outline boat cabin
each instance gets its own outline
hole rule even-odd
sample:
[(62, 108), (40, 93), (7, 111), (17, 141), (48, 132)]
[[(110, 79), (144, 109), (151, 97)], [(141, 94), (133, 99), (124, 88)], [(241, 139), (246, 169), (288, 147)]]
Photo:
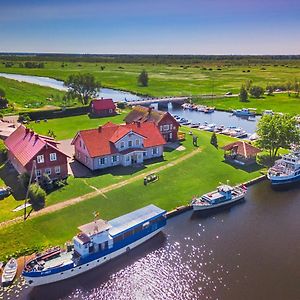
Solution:
[(211, 204), (215, 204), (219, 203), (223, 201), (229, 200), (232, 198), (232, 194), (233, 188), (227, 185), (222, 185), (217, 188), (217, 191), (210, 193), (206, 194), (203, 196), (204, 200), (210, 203)]
[(113, 243), (112, 239), (109, 235), (109, 230), (112, 226), (107, 222), (103, 220), (99, 219), (87, 224), (83, 225), (79, 227), (80, 233), (76, 235), (73, 239), (74, 245), (74, 250), (78, 254), (83, 257), (87, 256), (91, 253), (98, 252), (99, 250), (103, 250), (112, 247)]

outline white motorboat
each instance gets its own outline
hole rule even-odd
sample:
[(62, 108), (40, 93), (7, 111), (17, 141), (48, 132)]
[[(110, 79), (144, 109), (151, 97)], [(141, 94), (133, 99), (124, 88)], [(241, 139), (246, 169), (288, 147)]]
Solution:
[(2, 284), (3, 286), (8, 285), (12, 283), (16, 275), (18, 266), (17, 261), (15, 258), (11, 258), (5, 266), (3, 270), (2, 277)]

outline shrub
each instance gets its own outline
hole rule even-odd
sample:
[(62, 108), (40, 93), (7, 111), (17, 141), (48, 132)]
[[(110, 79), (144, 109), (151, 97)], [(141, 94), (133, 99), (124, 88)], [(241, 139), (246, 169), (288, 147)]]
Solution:
[(125, 109), (126, 105), (125, 102), (118, 102), (117, 104), (117, 108), (121, 109)]
[(31, 184), (29, 188), (29, 197), (30, 203), (31, 203), (34, 210), (38, 210), (44, 207), (45, 206), (46, 194), (46, 193), (38, 184), (34, 183), (35, 184)]
[(263, 95), (264, 91), (264, 89), (262, 87), (258, 86), (253, 86), (250, 88), (250, 92), (251, 96), (256, 97), (254, 98), (259, 98)]
[(49, 191), (54, 188), (53, 187), (52, 181), (48, 174), (44, 173), (44, 175), (43, 173), (40, 179), (40, 186), (44, 189), (42, 190)]
[(148, 73), (144, 70), (143, 70), (138, 77), (138, 83), (139, 85), (144, 87), (148, 86)]
[(243, 85), (240, 90), (239, 96), (240, 102), (247, 102), (248, 100), (248, 94), (246, 89)]
[(218, 145), (217, 136), (215, 132), (214, 131), (211, 137), (210, 143), (216, 148), (218, 148)]
[(4, 140), (0, 140), (0, 161), (2, 162), (6, 161), (7, 157), (7, 150), (3, 141)]
[(23, 188), (27, 189), (29, 184), (30, 179), (30, 175), (26, 172), (23, 173), (19, 175), (18, 174), (18, 179), (21, 184)]
[(4, 109), (8, 107), (8, 100), (6, 98), (2, 98), (0, 95), (0, 109)]

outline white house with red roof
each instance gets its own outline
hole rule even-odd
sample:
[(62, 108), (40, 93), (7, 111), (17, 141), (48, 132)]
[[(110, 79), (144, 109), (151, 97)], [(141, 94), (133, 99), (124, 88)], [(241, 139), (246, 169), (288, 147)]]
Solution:
[(112, 99), (106, 99), (100, 98), (102, 99), (95, 99), (90, 102), (90, 111), (91, 115), (100, 117), (111, 116), (116, 114), (116, 106)]
[(35, 165), (35, 170), (34, 170), (36, 178), (40, 178), (43, 174), (47, 174), (53, 180), (66, 178), (68, 175), (68, 169), (67, 158), (69, 157), (58, 148), (59, 143), (52, 138), (47, 136), (40, 135), (22, 125), (21, 125), (4, 141), (8, 151), (8, 158), (18, 173), (31, 173), (34, 165)]
[(75, 158), (90, 169), (93, 170), (102, 169), (119, 165), (128, 166), (135, 164), (141, 164), (145, 160), (163, 156), (163, 147), (166, 143), (162, 135), (154, 122), (128, 124), (124, 125), (119, 125), (109, 122), (95, 129), (78, 131), (72, 142), (75, 148)]

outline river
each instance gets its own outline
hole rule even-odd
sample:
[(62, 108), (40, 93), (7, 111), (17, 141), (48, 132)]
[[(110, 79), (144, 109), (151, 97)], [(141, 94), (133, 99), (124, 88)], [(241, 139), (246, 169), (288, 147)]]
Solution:
[(18, 292), (10, 292), (12, 300), (17, 294), (19, 299), (42, 300), (65, 299), (101, 299), (117, 300), (163, 299), (186, 300), (194, 299), (251, 300), (255, 299), (290, 300), (299, 299), (300, 291), (300, 239), (299, 235), (300, 223), (299, 213), (300, 209), (300, 187), (284, 191), (274, 191), (267, 180), (249, 188), (245, 201), (229, 208), (221, 209), (209, 214), (187, 212), (170, 219), (162, 233), (132, 251), (97, 269), (73, 279), (43, 287), (33, 288), (22, 287)]
[[(37, 76), (14, 74), (0, 73), (0, 77), (3, 77), (9, 79), (17, 80), (17, 81), (29, 83), (52, 88), (55, 89), (63, 91), (67, 91), (67, 89), (64, 85), (63, 81), (56, 80), (52, 78)], [(107, 98), (111, 98), (116, 101), (123, 101), (127, 100), (134, 101), (139, 100), (142, 98), (140, 96), (127, 92), (106, 88), (101, 88), (100, 93), (97, 95), (100, 97)]]

